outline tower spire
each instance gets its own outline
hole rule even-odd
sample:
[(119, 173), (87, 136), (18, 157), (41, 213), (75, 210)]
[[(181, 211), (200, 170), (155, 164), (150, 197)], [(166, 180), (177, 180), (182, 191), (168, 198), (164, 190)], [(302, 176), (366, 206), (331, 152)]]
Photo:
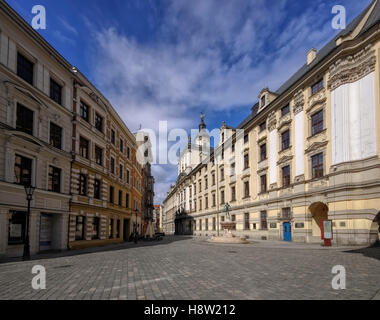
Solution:
[(199, 131), (206, 129), (206, 125), (204, 121), (205, 116), (203, 112), (201, 112), (200, 119), (201, 119), (201, 123), (199, 125)]

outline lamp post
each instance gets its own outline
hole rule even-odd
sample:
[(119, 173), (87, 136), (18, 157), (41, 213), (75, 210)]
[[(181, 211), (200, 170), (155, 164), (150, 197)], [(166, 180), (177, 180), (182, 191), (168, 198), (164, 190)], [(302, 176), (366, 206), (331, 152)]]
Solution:
[(136, 219), (134, 226), (134, 242), (136, 243), (138, 242), (137, 227), (137, 220), (138, 210), (136, 207), (135, 211)]
[(26, 224), (25, 239), (24, 243), (23, 260), (30, 260), (30, 249), (29, 234), (29, 230), (30, 210), (30, 203), (32, 199), (35, 188), (36, 187), (34, 187), (30, 185), (25, 185), (24, 187), (27, 198), (27, 204), (28, 202), (27, 209)]

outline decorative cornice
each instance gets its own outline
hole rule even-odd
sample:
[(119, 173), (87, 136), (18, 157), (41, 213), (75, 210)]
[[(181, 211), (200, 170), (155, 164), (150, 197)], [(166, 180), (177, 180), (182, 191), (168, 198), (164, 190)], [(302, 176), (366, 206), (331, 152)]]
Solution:
[(303, 111), (305, 99), (304, 98), (303, 90), (299, 90), (294, 96), (294, 104), (293, 111), (295, 115)]
[(271, 131), (275, 129), (277, 125), (277, 118), (276, 113), (277, 112), (273, 111), (269, 114), (268, 119), (268, 130)]
[(305, 153), (309, 153), (315, 151), (316, 151), (323, 148), (324, 147), (328, 144), (328, 141), (324, 141), (326, 142), (316, 142), (311, 145), (305, 150)]
[(356, 81), (364, 77), (375, 70), (376, 58), (375, 51), (370, 43), (366, 48), (353, 55), (347, 56), (346, 58), (337, 60), (335, 63), (330, 66), (330, 78), (328, 82), (328, 86), (330, 90), (333, 90), (344, 84), (351, 83)]
[(292, 160), (293, 158), (294, 157), (290, 155), (286, 155), (282, 157), (281, 157), (277, 163), (279, 165), (286, 163)]

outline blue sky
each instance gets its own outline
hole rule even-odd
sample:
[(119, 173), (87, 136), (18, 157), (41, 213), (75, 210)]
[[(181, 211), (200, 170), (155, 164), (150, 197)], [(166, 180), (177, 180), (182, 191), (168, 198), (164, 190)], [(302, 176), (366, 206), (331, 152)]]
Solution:
[[(223, 120), (230, 126), (236, 126), (248, 115), (262, 88), (267, 87), (274, 91), (306, 62), (306, 52), (313, 47), (318, 50), (338, 32), (331, 27), (331, 8), (337, 4), (346, 6), (348, 23), (370, 4), (371, 0), (270, 0), (119, 0), (38, 0), (6, 0), (29, 24), (32, 20), (32, 7), (37, 4), (45, 5), (47, 16), (47, 29), (38, 31), (44, 38), (93, 82), (110, 101), (132, 131), (136, 131), (138, 127), (158, 129), (158, 120), (167, 120), (170, 128), (183, 128), (187, 130), (197, 127), (201, 110), (206, 114), (208, 129), (219, 128)], [(160, 165), (153, 168), (156, 181), (156, 203), (161, 202), (176, 177), (176, 167)]]

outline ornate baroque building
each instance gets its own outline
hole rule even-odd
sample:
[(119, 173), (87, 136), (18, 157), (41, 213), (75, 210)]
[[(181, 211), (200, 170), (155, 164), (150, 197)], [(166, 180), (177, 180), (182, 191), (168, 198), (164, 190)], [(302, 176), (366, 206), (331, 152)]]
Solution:
[(200, 236), (216, 235), (225, 216), (225, 204), (229, 204), (232, 219), (237, 222), (237, 234), (258, 239), (273, 239), (304, 242), (321, 242), (321, 220), (333, 220), (333, 241), (337, 244), (369, 244), (379, 239), (380, 181), (380, 112), (380, 1), (374, 1), (364, 12), (318, 52), (314, 48), (308, 52), (305, 65), (275, 92), (266, 88), (261, 91), (250, 115), (236, 129), (223, 124), (220, 131), (219, 145), (210, 151), (210, 157), (202, 151), (202, 145), (209, 142), (203, 132), (205, 125), (202, 117), (198, 138), (180, 155), (178, 169), (179, 176), (164, 202), (166, 217), (163, 230), (168, 233), (193, 234)]

